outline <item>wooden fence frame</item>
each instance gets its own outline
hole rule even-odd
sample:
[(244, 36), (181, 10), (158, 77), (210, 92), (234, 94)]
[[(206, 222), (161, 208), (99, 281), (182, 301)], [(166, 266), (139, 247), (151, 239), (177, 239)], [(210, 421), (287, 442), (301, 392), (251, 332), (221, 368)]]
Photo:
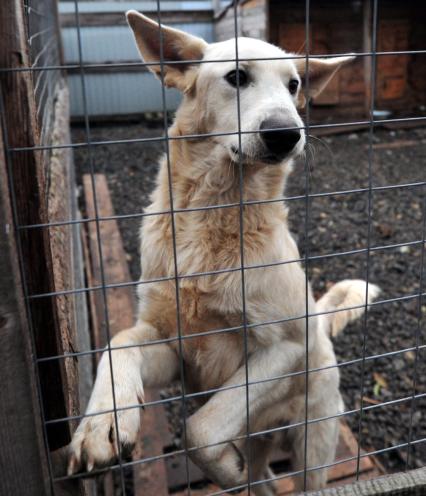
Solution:
[[(53, 492), (53, 478), (63, 470), (63, 449), (71, 439), (71, 423), (65, 422), (45, 426), (43, 421), (76, 414), (79, 409), (79, 381), (76, 361), (63, 359), (38, 362), (37, 358), (63, 355), (76, 348), (76, 310), (64, 296), (29, 299), (29, 295), (52, 293), (73, 286), (74, 269), (81, 270), (81, 266), (58, 262), (59, 254), (63, 259), (75, 260), (75, 248), (70, 228), (27, 228), (22, 226), (44, 225), (55, 220), (72, 218), (74, 196), (71, 149), (58, 148), (51, 153), (38, 149), (42, 143), (44, 130), (50, 144), (59, 145), (70, 142), (67, 92), (63, 77), (56, 78), (52, 96), (46, 108), (52, 118), (48, 128), (43, 127), (37, 116), (34, 77), (29, 51), (27, 15), (24, 0), (2, 0), (0, 4), (0, 132), (0, 227), (0, 384), (2, 388), (2, 400), (0, 404), (0, 461), (1, 469), (0, 494), (45, 495), (80, 495), (87, 494), (87, 482), (72, 481), (56, 484)], [(55, 33), (60, 51), (59, 30), (54, 0), (51, 6), (51, 32)], [(80, 300), (80, 307), (86, 307), (86, 302)]]
[(397, 473), (369, 480), (361, 481), (347, 486), (325, 489), (321, 491), (307, 493), (307, 496), (422, 496), (426, 494), (426, 467), (402, 473)]
[(21, 494), (27, 496), (42, 496), (49, 493), (49, 476), (45, 442), (42, 429), (40, 404), (38, 400), (37, 380), (32, 361), (33, 347), (31, 341), (30, 325), (25, 305), (15, 236), (6, 165), (2, 136), (0, 135), (0, 292), (0, 387), (1, 391), (0, 412), (0, 470), (2, 474), (0, 478), (0, 494)]

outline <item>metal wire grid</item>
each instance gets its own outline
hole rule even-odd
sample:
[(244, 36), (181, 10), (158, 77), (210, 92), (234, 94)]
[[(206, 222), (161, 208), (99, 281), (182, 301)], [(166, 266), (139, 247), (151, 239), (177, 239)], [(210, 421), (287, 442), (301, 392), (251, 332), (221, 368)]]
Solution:
[[(244, 331), (246, 374), (246, 383), (187, 394), (183, 384), (182, 395), (147, 403), (145, 407), (176, 401), (181, 401), (185, 418), (186, 414), (186, 401), (190, 398), (203, 396), (224, 390), (244, 387), (246, 391), (246, 404), (247, 428), (245, 434), (233, 440), (246, 439), (248, 447), (252, 438), (274, 432), (280, 432), (300, 426), (305, 427), (305, 449), (308, 441), (308, 426), (331, 418), (359, 414), (358, 451), (356, 456), (317, 467), (307, 467), (305, 450), (304, 470), (279, 475), (270, 480), (289, 477), (295, 475), (302, 475), (306, 483), (307, 472), (355, 460), (357, 464), (357, 479), (360, 472), (360, 461), (363, 457), (403, 448), (407, 449), (406, 468), (410, 467), (410, 455), (412, 446), (424, 443), (426, 439), (413, 439), (413, 417), (418, 399), (426, 397), (426, 393), (417, 393), (417, 368), (420, 351), (426, 348), (420, 341), (422, 322), (422, 302), (425, 295), (423, 277), (425, 254), (426, 212), (426, 199), (423, 205), (422, 239), (404, 243), (381, 246), (371, 246), (372, 192), (404, 188), (425, 188), (426, 181), (409, 184), (402, 184), (374, 187), (372, 179), (372, 162), (373, 156), (372, 139), (376, 123), (373, 118), (377, 55), (424, 54), (426, 50), (385, 52), (376, 51), (378, 13), (378, 0), (372, 0), (372, 51), (356, 55), (371, 58), (371, 95), (369, 120), (312, 126), (309, 121), (309, 105), (307, 109), (305, 129), (309, 135), (309, 129), (364, 124), (369, 125), (368, 187), (328, 193), (309, 194), (309, 157), (305, 157), (305, 195), (289, 198), (278, 198), (265, 201), (243, 201), (243, 168), (239, 162), (240, 199), (238, 203), (186, 209), (174, 209), (170, 173), (169, 140), (175, 139), (208, 138), (214, 136), (230, 134), (238, 134), (240, 153), (242, 135), (239, 96), (239, 82), (237, 78), (238, 128), (235, 133), (224, 133), (171, 137), (167, 134), (167, 111), (164, 87), (162, 87), (165, 137), (125, 140), (95, 141), (91, 140), (90, 123), (87, 108), (85, 81), (85, 72), (102, 67), (149, 66), (156, 63), (84, 64), (79, 21), (78, 0), (74, 0), (79, 52), (79, 65), (65, 65), (58, 63), (55, 49), (50, 52), (54, 59), (48, 56), (52, 41), (45, 38), (33, 58), (33, 66), (13, 70), (27, 70), (39, 75), (35, 88), (41, 87), (41, 80), (50, 95), (52, 87), (47, 76), (49, 72), (76, 68), (80, 69), (85, 120), (86, 142), (52, 146), (43, 140), (35, 147), (7, 148), (8, 155), (30, 150), (49, 150), (67, 147), (72, 148), (87, 147), (89, 152), (90, 171), (95, 207), (95, 218), (72, 219), (44, 224), (30, 225), (14, 225), (18, 234), (23, 230), (49, 228), (55, 226), (95, 222), (101, 268), (101, 285), (40, 294), (30, 294), (24, 288), (27, 300), (101, 290), (103, 295), (107, 337), (110, 342), (109, 319), (107, 305), (107, 289), (170, 280), (175, 280), (177, 306), (178, 336), (167, 340), (160, 340), (144, 343), (138, 346), (147, 346), (167, 342), (178, 341), (180, 351), (184, 340), (212, 334)], [(418, 321), (414, 346), (401, 350), (370, 356), (366, 356), (366, 339), (368, 335), (367, 316), (363, 322), (363, 351), (361, 357), (332, 366), (309, 369), (308, 339), (306, 339), (306, 361), (304, 370), (266, 379), (262, 381), (249, 381), (247, 362), (247, 330), (263, 325), (276, 324), (299, 319), (306, 319), (306, 336), (308, 336), (309, 317), (319, 314), (309, 314), (307, 306), (305, 314), (261, 323), (248, 323), (245, 314), (245, 294), (244, 273), (248, 270), (288, 263), (304, 262), (306, 274), (306, 292), (309, 278), (309, 265), (313, 260), (362, 253), (366, 258), (366, 280), (369, 280), (370, 256), (373, 251), (409, 246), (421, 246), (421, 260), (419, 289), (418, 293), (362, 305), (366, 309), (371, 306), (418, 299)], [(98, 212), (92, 151), (94, 146), (154, 141), (165, 143), (169, 179), (170, 211), (99, 217)], [(309, 374), (333, 367), (344, 367), (356, 363), (362, 363), (360, 391), (360, 408), (346, 411), (331, 417), (308, 419), (307, 410), (303, 421), (260, 432), (250, 432), (248, 402), (250, 386), (265, 381), (275, 381), (286, 378), (304, 375), (306, 387), (305, 401), (307, 406)], [(173, 236), (174, 276), (136, 282), (106, 284), (102, 256), (102, 243), (99, 226), (101, 221), (141, 217), (148, 215), (171, 215)], [(220, 208), (236, 207), (240, 208), (240, 231), (241, 267), (234, 269), (223, 268), (219, 270), (193, 274), (180, 274), (178, 269), (176, 243), (174, 232), (174, 214)], [(275, 202), (305, 200), (305, 255), (297, 260), (249, 266), (244, 265), (243, 248), (243, 207), (250, 204)], [(179, 281), (185, 278), (205, 276), (240, 271), (243, 303), (243, 325), (224, 329), (215, 329), (189, 336), (182, 334), (180, 323), (179, 292)], [(367, 248), (310, 257), (308, 231), (310, 198), (350, 194), (353, 193), (368, 193), (368, 223)], [(396, 355), (407, 351), (415, 351), (415, 357), (412, 395), (374, 405), (363, 406), (364, 366), (368, 361)], [(363, 416), (366, 411), (410, 401), (410, 423), (408, 442), (367, 453), (361, 453)], [(188, 453), (208, 446), (186, 447), (180, 450), (129, 462), (124, 460), (120, 449), (117, 463), (107, 469), (97, 469), (90, 474), (100, 474), (108, 470), (120, 471), (121, 491), (125, 494), (124, 467), (156, 461), (177, 455), (185, 455), (187, 476), (187, 493), (191, 493), (188, 465)], [(35, 358), (35, 365), (50, 360), (60, 360), (98, 353), (105, 350), (93, 349), (57, 356)], [(309, 57), (310, 0), (305, 0), (306, 54), (294, 58), (304, 58), (308, 70)], [(28, 23), (36, 16), (44, 16), (45, 1), (39, 0), (37, 5), (26, 3)], [(38, 103), (41, 116), (51, 103), (45, 96), (46, 89), (39, 90)], [(45, 435), (47, 425), (81, 419), (85, 414), (57, 419), (43, 420)], [(30, 35), (29, 44), (46, 36), (52, 29), (50, 18), (50, 25)], [(117, 412), (132, 408), (141, 408), (140, 404), (117, 408), (115, 401), (114, 382), (113, 379), (113, 411), (118, 435)], [(55, 493), (55, 482), (83, 477), (85, 474), (54, 478), (51, 471), (52, 492)], [(115, 377), (111, 357), (112, 350), (129, 348), (133, 346), (112, 347), (108, 344), (111, 378)], [(252, 487), (267, 481), (252, 481), (249, 476), (248, 483), (232, 489), (248, 488), (249, 495)], [(389, 119), (379, 122), (424, 121), (424, 117)], [(238, 32), (238, 2), (234, 2), (233, 9), (235, 34)], [(243, 60), (238, 55), (238, 38), (235, 39), (236, 67)], [(161, 0), (156, 0), (158, 21), (161, 27)], [(181, 352), (180, 362), (182, 379), (185, 375)], [(165, 58), (161, 57), (160, 64), (163, 78)], [(343, 54), (329, 54), (317, 57), (345, 56)], [(160, 43), (162, 48), (163, 39), (160, 28)], [(230, 489), (213, 494), (225, 494)], [(89, 415), (98, 415), (107, 411)], [(11, 70), (3, 67), (2, 71)], [(213, 63), (222, 61), (207, 61)]]
[(114, 379), (114, 373), (112, 359), (112, 353), (110, 344), (111, 338), (110, 324), (108, 310), (108, 301), (107, 292), (105, 286), (106, 282), (103, 258), (102, 244), (99, 221), (97, 196), (94, 172), (94, 164), (92, 155), (90, 126), (87, 103), (84, 66), (83, 63), (83, 53), (80, 29), (79, 6), (78, 0), (74, 0), (76, 24), (78, 33), (78, 54), (80, 66), (83, 106), (85, 118), (85, 130), (88, 147), (91, 184), (94, 202), (96, 229), (96, 238), (97, 242), (101, 276), (102, 296), (104, 311), (104, 316), (106, 324), (107, 350), (109, 358), (109, 365), (111, 378), (115, 431), (117, 436), (118, 454), (118, 459), (120, 470), (120, 482), (122, 494), (126, 495), (125, 479), (123, 465), (123, 459), (118, 422), (116, 398)]
[[(50, 144), (51, 130), (55, 93), (56, 87), (60, 80), (61, 74), (61, 44), (53, 0), (24, 0), (24, 6), (26, 14), (29, 52), (31, 64), (31, 70), (33, 77), (34, 91), (37, 108), (37, 116), (41, 137), (41, 142)], [(56, 66), (56, 68), (49, 71), (44, 70), (48, 66)]]

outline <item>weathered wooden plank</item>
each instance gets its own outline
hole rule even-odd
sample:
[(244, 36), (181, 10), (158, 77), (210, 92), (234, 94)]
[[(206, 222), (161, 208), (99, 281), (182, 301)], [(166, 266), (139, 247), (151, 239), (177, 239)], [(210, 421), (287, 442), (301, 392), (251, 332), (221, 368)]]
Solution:
[(399, 473), (368, 480), (362, 481), (346, 486), (325, 489), (321, 491), (307, 493), (307, 496), (421, 496), (426, 494), (426, 467), (404, 473)]
[[(91, 255), (89, 247), (89, 234), (87, 229), (83, 229), (81, 233), (82, 241), (83, 254), (85, 266), (86, 280), (87, 287), (94, 287), (95, 283), (93, 273)], [(99, 327), (98, 316), (99, 309), (97, 307), (95, 291), (89, 291), (88, 295), (89, 309), (90, 315), (91, 335), (92, 345), (96, 348), (95, 336), (97, 335)], [(95, 370), (100, 358), (97, 354), (92, 355), (94, 371)]]
[(5, 495), (20, 494), (30, 496), (41, 496), (49, 494), (46, 448), (43, 438), (40, 407), (38, 402), (35, 369), (32, 362), (33, 351), (30, 336), (30, 328), (25, 307), (14, 230), (7, 170), (0, 121), (0, 339), (0, 388), (1, 392), (0, 411), (0, 494)]
[[(75, 198), (74, 165), (70, 148), (57, 148), (52, 151), (48, 162), (47, 204), (49, 222), (61, 221), (74, 218), (77, 213)], [(77, 280), (77, 270), (82, 270), (82, 257), (80, 247), (79, 225), (63, 225), (49, 228), (53, 276), (56, 292), (82, 286)], [(85, 293), (77, 295), (58, 295), (54, 300), (58, 317), (58, 346), (63, 354), (72, 353), (78, 349), (87, 349), (88, 333), (87, 320), (80, 318), (87, 313)], [(67, 411), (70, 416), (77, 415), (87, 402), (88, 390), (91, 386), (91, 376), (86, 373), (91, 370), (89, 357), (80, 357), (80, 359), (70, 358), (59, 360), (65, 382), (63, 385)], [(53, 145), (61, 145), (70, 143), (68, 90), (64, 84), (57, 89), (53, 124), (50, 140)], [(83, 481), (73, 480), (54, 485), (56, 492), (62, 495), (80, 494), (79, 491), (85, 494), (92, 494), (93, 481)], [(66, 474), (66, 449), (61, 448), (51, 453), (53, 469), (58, 477)], [(70, 424), (72, 429), (76, 429), (77, 421)], [(80, 343), (86, 343), (85, 347), (81, 348)]]
[[(109, 262), (104, 264), (105, 283), (116, 282), (117, 277), (126, 278), (125, 274), (117, 274), (117, 261), (125, 260), (125, 256), (118, 227), (115, 221), (99, 222), (100, 237), (102, 245), (103, 260)], [(114, 289), (116, 298), (108, 293), (107, 299), (109, 322), (109, 330), (111, 337), (121, 330), (132, 325), (133, 321), (133, 296), (129, 288)], [(105, 176), (101, 175), (94, 175), (95, 196), (93, 190), (92, 179), (90, 175), (83, 175), (83, 183), (86, 211), (89, 217), (96, 218), (95, 199), (99, 216), (104, 217), (113, 215), (113, 209)], [(107, 327), (104, 296), (101, 290), (88, 292), (91, 311), (93, 345), (97, 349), (105, 347), (107, 343)], [(102, 281), (101, 265), (96, 222), (91, 222), (88, 226), (88, 251), (86, 258), (87, 281), (89, 287), (101, 286)], [(107, 472), (103, 482), (105, 496), (112, 496), (114, 491), (114, 484), (112, 474)], [(94, 360), (96, 366), (100, 359), (100, 354), (95, 354)]]
[[(32, 147), (40, 144), (40, 135), (38, 127), (32, 75), (26, 70), (0, 73), (0, 84), (2, 92), (6, 147)], [(49, 222), (47, 206), (47, 169), (46, 155), (39, 151), (30, 150), (10, 154), (10, 180), (13, 185), (17, 215), (17, 222), (21, 225), (45, 223)], [(49, 233), (47, 229), (20, 230), (23, 274), (29, 294), (49, 293), (55, 291), (55, 285)], [(19, 0), (5, 0), (0, 3), (0, 66), (13, 69), (32, 66), (29, 58), (26, 25), (23, 2)], [(42, 357), (58, 355), (63, 351), (58, 340), (59, 332), (59, 320), (54, 296), (31, 301), (31, 313), (37, 356)], [(47, 418), (58, 418), (67, 416), (66, 400), (63, 386), (67, 383), (65, 370), (61, 361), (50, 361), (39, 365), (39, 370), (45, 414)], [(57, 423), (48, 428), (49, 446), (53, 449), (63, 446), (70, 441), (70, 431), (67, 423)]]
[[(163, 449), (169, 436), (167, 420), (165, 414), (163, 405), (147, 407), (143, 414), (141, 429), (141, 440), (134, 449), (133, 460), (141, 460), (148, 457), (157, 456), (163, 454)], [(142, 463), (135, 466), (134, 471), (134, 482), (135, 496), (144, 496), (149, 494), (161, 496), (168, 496), (168, 476), (164, 459), (153, 462)], [(156, 401), (160, 398), (158, 392), (153, 390), (145, 390), (145, 397), (146, 401)]]
[[(378, 143), (374, 143), (372, 146), (373, 149), (378, 150), (396, 149), (408, 147), (425, 146), (426, 142), (425, 140), (395, 140), (397, 141)], [(370, 145), (365, 145), (365, 149), (368, 149)]]
[[(9, 153), (9, 183), (13, 190), (18, 225), (45, 224), (55, 220), (64, 220), (72, 217), (71, 207), (73, 194), (71, 150), (59, 149), (52, 153), (28, 149), (24, 152)], [(74, 249), (72, 236), (68, 227), (27, 229), (18, 232), (21, 249), (21, 265), (28, 294), (50, 293), (73, 287)], [(7, 147), (33, 147), (41, 144), (40, 126), (42, 120), (37, 118), (37, 112), (32, 74), (28, 71), (1, 72), (0, 79), (2, 94), (5, 138)], [(38, 357), (48, 357), (76, 351), (76, 329), (74, 300), (72, 296), (57, 296), (33, 300), (29, 305), (34, 343), (33, 354)], [(45, 419), (65, 417), (77, 413), (79, 400), (79, 387), (76, 361), (72, 359), (61, 359), (37, 364), (39, 375)], [(22, 0), (8, 0), (0, 3), (0, 66), (18, 70), (31, 65), (28, 42), (27, 21)], [(69, 118), (65, 86), (59, 75), (50, 81), (57, 84), (50, 89), (49, 97), (38, 110), (46, 119), (43, 138), (47, 144), (60, 144), (69, 143)], [(25, 454), (32, 449), (24, 444), (28, 441), (24, 438), (15, 446), (20, 449), (23, 464), (21, 472), (16, 475), (15, 490), (3, 494), (30, 494), (30, 488), (19, 490), (20, 483), (25, 484), (24, 474), (37, 465), (37, 456), (27, 463)], [(47, 430), (49, 448), (53, 450), (66, 445), (70, 439), (70, 425), (65, 422), (49, 426)], [(55, 483), (55, 494), (86, 494), (83, 483), (75, 482), (71, 484)], [(53, 471), (62, 470), (61, 466), (54, 466), (58, 457), (52, 454)], [(35, 424), (41, 420), (41, 410), (33, 413)], [(55, 32), (54, 12), (49, 12), (53, 15), (50, 27)], [(28, 362), (27, 367), (33, 371), (33, 364)], [(19, 381), (22, 377), (17, 375), (14, 381)], [(38, 458), (45, 456), (40, 452)], [(8, 466), (2, 473), (10, 470)]]
[[(99, 220), (99, 226), (105, 284), (123, 283), (132, 281), (127, 266), (122, 266), (126, 256), (117, 222), (113, 220)], [(131, 286), (112, 288), (106, 290), (109, 319), (109, 330), (112, 337), (121, 330), (132, 326), (134, 322), (134, 294)], [(94, 179), (96, 195), (97, 210), (100, 218), (113, 216), (114, 212), (105, 175), (95, 174)], [(101, 262), (99, 256), (99, 250), (96, 221), (92, 221), (88, 226), (91, 265), (92, 273), (92, 281), (95, 286), (102, 285)], [(97, 304), (96, 305), (99, 329), (96, 329), (95, 343), (96, 347), (101, 348), (106, 345), (107, 333), (102, 291), (95, 291)], [(87, 215), (92, 218), (96, 218), (95, 200), (93, 192), (91, 175), (83, 175), (83, 184)]]
[[(75, 194), (75, 185), (73, 181), (73, 165), (71, 152), (70, 148), (57, 148), (52, 151), (47, 167), (48, 180), (46, 184), (47, 202), (47, 214), (50, 222), (61, 221), (72, 218), (74, 214), (72, 210), (73, 198)], [(74, 267), (80, 262), (74, 259), (75, 255), (73, 243), (73, 226), (62, 225), (49, 228), (50, 246), (52, 261), (53, 278), (55, 290), (59, 292), (75, 287)], [(63, 354), (74, 352), (77, 348), (76, 301), (74, 295), (63, 294), (55, 297), (54, 301), (58, 318), (58, 347)], [(57, 91), (57, 96), (54, 113), (54, 121), (50, 138), (52, 145), (63, 145), (71, 142), (69, 127), (69, 111), (68, 90), (64, 84)], [(79, 410), (79, 377), (77, 360), (71, 358), (59, 361), (60, 366), (63, 370), (66, 410), (70, 416), (77, 415)], [(87, 329), (80, 328), (79, 332), (83, 334)]]
[[(104, 266), (104, 277), (107, 284), (123, 282), (129, 282), (131, 279), (121, 236), (117, 222), (113, 220), (100, 221), (99, 226)], [(139, 460), (148, 457), (162, 454), (164, 445), (167, 441), (167, 423), (163, 407), (157, 406), (147, 408), (143, 414), (141, 438), (134, 451), (133, 460)], [(112, 336), (121, 330), (132, 326), (134, 322), (135, 306), (134, 293), (132, 287), (108, 288), (107, 300), (110, 332)], [(164, 496), (168, 494), (168, 490), (165, 464), (163, 460), (152, 463), (139, 463), (134, 466), (134, 496), (147, 495)], [(100, 174), (95, 174), (94, 179), (98, 214), (100, 218), (114, 216), (114, 211), (108, 188), (106, 177)], [(102, 281), (96, 227), (93, 221), (88, 227), (90, 251), (91, 274), (89, 278), (90, 284), (100, 285)], [(96, 299), (92, 298), (92, 307), (98, 327), (95, 331), (95, 347), (106, 346), (106, 328), (105, 316), (102, 305), (98, 305)], [(87, 214), (91, 217), (95, 217), (95, 199), (93, 194), (92, 181), (90, 175), (83, 175), (83, 183)], [(155, 391), (145, 390), (145, 402), (155, 401), (160, 398)], [(102, 300), (102, 296), (98, 290), (97, 300)]]
[[(79, 22), (81, 27), (125, 26), (127, 25), (126, 17), (123, 12), (98, 12), (94, 13), (79, 13)], [(213, 13), (209, 11), (193, 11), (189, 12), (175, 11), (161, 11), (161, 22), (170, 25), (181, 23), (212, 22)], [(60, 17), (61, 27), (76, 27), (75, 13), (70, 14), (62, 14)], [(148, 13), (147, 16), (157, 21), (157, 15)]]

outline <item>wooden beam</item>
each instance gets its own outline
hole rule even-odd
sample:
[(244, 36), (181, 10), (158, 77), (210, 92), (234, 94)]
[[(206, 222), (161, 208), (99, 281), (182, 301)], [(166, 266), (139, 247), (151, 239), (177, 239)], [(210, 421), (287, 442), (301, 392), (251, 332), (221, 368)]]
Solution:
[(32, 361), (33, 351), (31, 340), (30, 327), (24, 301), (15, 236), (8, 177), (0, 124), (0, 343), (0, 388), (1, 392), (0, 413), (0, 494), (5, 495), (20, 494), (28, 496), (41, 496), (50, 494), (46, 452), (41, 419), (40, 405), (38, 401), (36, 370)]
[[(100, 238), (102, 245), (103, 263), (105, 283), (110, 284), (130, 282), (131, 280), (126, 261), (126, 257), (118, 225), (115, 220), (99, 221)], [(109, 321), (109, 330), (112, 336), (134, 324), (134, 318), (135, 306), (133, 290), (131, 286), (107, 289), (107, 298)], [(99, 256), (99, 249), (96, 222), (92, 221), (88, 226), (90, 257), (92, 273), (92, 283), (96, 286), (102, 286), (101, 262)], [(114, 212), (108, 188), (106, 177), (101, 174), (95, 174), (94, 178), (98, 216), (103, 217), (113, 216)], [(94, 290), (97, 326), (94, 336), (94, 343), (96, 348), (103, 348), (107, 343), (107, 323), (105, 317), (104, 299), (102, 290)], [(91, 175), (83, 175), (83, 184), (87, 216), (91, 218), (96, 218), (95, 199), (93, 193)]]
[(424, 467), (416, 470), (384, 476), (369, 480), (357, 482), (349, 486), (331, 488), (312, 493), (307, 493), (307, 496), (418, 496), (426, 494), (426, 468)]
[[(131, 279), (123, 266), (125, 255), (117, 222), (113, 221), (100, 221), (99, 226), (102, 248), (105, 283), (123, 282), (127, 276), (127, 282)], [(109, 320), (108, 324), (111, 337), (121, 330), (132, 326), (133, 322), (134, 306), (133, 295), (130, 287), (107, 289), (107, 300)], [(93, 189), (91, 175), (83, 175), (83, 187), (85, 200), (86, 212), (89, 217), (96, 218), (96, 210), (100, 217), (113, 216), (113, 209), (105, 176), (97, 174), (94, 177), (95, 196)], [(92, 340), (94, 348), (99, 349), (104, 348), (107, 344), (107, 327), (104, 296), (102, 290), (98, 290), (89, 292), (92, 328)], [(99, 248), (96, 222), (92, 222), (87, 226), (88, 240), (88, 252), (86, 262), (87, 281), (89, 287), (101, 286), (102, 282), (101, 262)], [(105, 496), (113, 495), (114, 491), (113, 474), (107, 473), (103, 482)], [(94, 366), (98, 365), (101, 355), (97, 354), (94, 358)]]
[[(7, 182), (13, 202), (23, 288), (26, 296), (73, 288), (73, 261), (72, 236), (66, 227), (19, 229), (23, 225), (43, 224), (71, 217), (71, 202), (73, 191), (71, 151), (60, 148), (53, 152), (33, 149), (42, 143), (40, 128), (43, 119), (37, 119), (37, 108), (32, 73), (23, 69), (31, 66), (27, 27), (28, 18), (22, 0), (6, 0), (0, 3), (0, 67), (12, 70), (0, 72), (0, 78), (4, 147), (8, 158)], [(42, 358), (60, 355), (76, 349), (74, 310), (74, 297), (62, 295), (29, 300), (27, 308), (32, 330), (27, 330), (27, 338), (32, 340), (32, 357)], [(72, 359), (41, 362), (37, 366), (44, 420), (66, 417), (78, 412), (79, 388), (76, 361)], [(39, 110), (47, 119), (43, 143), (58, 144), (69, 143), (69, 120), (67, 95), (63, 79), (58, 75), (52, 80), (53, 88)], [(62, 462), (56, 467), (57, 454), (70, 440), (70, 422), (62, 422), (47, 426), (46, 449), (55, 450), (51, 455), (53, 477), (62, 469)], [(19, 490), (20, 483), (25, 484), (25, 473), (36, 469), (38, 460), (36, 455), (27, 464), (25, 438), (13, 446), (20, 450), (23, 465), (19, 474), (15, 474), (15, 489), (1, 494), (32, 494), (28, 488)], [(75, 482), (54, 484), (54, 491), (57, 496), (87, 494), (87, 483)], [(34, 423), (42, 423), (41, 408), (32, 414)], [(52, 15), (50, 26), (53, 32), (58, 32), (55, 23), (55, 11)], [(25, 380), (23, 373), (15, 376), (15, 381)], [(26, 367), (35, 372), (34, 363), (28, 362)], [(11, 355), (16, 352), (10, 343), (7, 348)], [(46, 457), (40, 446), (38, 458)], [(10, 151), (15, 148), (28, 148), (21, 152)], [(21, 407), (15, 406), (17, 412), (21, 416)], [(10, 414), (11, 402), (6, 402)], [(10, 471), (8, 464), (2, 473)], [(45, 494), (41, 489), (37, 494)]]
[[(74, 164), (71, 150), (65, 147), (53, 149), (46, 164), (47, 176), (46, 184), (47, 214), (50, 223), (60, 222), (66, 219), (72, 219), (76, 214), (72, 208), (76, 188), (73, 171)], [(73, 225), (59, 225), (48, 229), (50, 249), (52, 261), (53, 280), (55, 291), (62, 292), (72, 288), (79, 287), (74, 273), (75, 269), (83, 261), (75, 255), (73, 242), (76, 233)], [(77, 321), (76, 314), (84, 311), (81, 307), (86, 305), (86, 301), (82, 301), (72, 294), (61, 294), (53, 298), (58, 319), (57, 338), (57, 348), (61, 354), (71, 353), (78, 349), (78, 339), (77, 332), (82, 336), (88, 332), (87, 326), (77, 329)], [(52, 145), (62, 145), (71, 143), (69, 124), (69, 106), (68, 91), (64, 83), (57, 91), (53, 123), (49, 132)], [(64, 381), (63, 387), (64, 391), (66, 410), (69, 416), (77, 415), (79, 410), (79, 382), (78, 361), (73, 358), (67, 358), (59, 361)]]
[[(2, 72), (0, 75), (0, 84), (3, 104), (5, 148), (24, 147), (30, 148), (40, 144), (40, 133), (37, 121), (33, 82), (31, 73), (27, 71)], [(18, 225), (26, 225), (45, 223), (49, 222), (47, 203), (46, 154), (40, 151), (30, 149), (9, 154), (11, 176), (9, 178), (15, 199)], [(55, 286), (50, 240), (48, 229), (31, 229), (19, 231), (22, 259), (23, 276), (29, 295), (54, 292)], [(22, 0), (1, 0), (0, 5), (0, 67), (19, 69), (31, 66), (28, 50), (28, 34), (26, 28), (26, 19)], [(32, 300), (30, 307), (37, 357), (46, 357), (61, 354), (61, 349), (58, 341), (59, 331), (59, 322), (56, 302), (54, 296)], [(62, 361), (52, 360), (39, 365), (39, 370), (44, 410), (47, 419), (61, 418), (67, 416), (66, 402), (64, 391), (66, 382), (65, 371)], [(49, 446), (52, 450), (65, 445), (70, 441), (70, 430), (67, 422), (50, 425), (48, 429)]]
[[(128, 26), (124, 12), (95, 12), (91, 13), (79, 13), (79, 22), (81, 27), (97, 27), (120, 26)], [(182, 23), (213, 22), (213, 17), (212, 11), (203, 11), (161, 11), (161, 22), (165, 24), (172, 25)], [(60, 17), (61, 27), (76, 27), (75, 13), (70, 14), (62, 14)], [(158, 20), (156, 13), (148, 13), (147, 16), (156, 21)]]

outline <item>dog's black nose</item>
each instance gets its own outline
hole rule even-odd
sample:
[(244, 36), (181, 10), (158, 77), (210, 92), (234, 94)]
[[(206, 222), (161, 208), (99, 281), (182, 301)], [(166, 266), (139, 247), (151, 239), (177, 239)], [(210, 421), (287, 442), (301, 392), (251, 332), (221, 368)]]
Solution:
[(299, 129), (285, 129), (288, 128), (293, 128), (297, 126), (297, 124), (275, 118), (271, 118), (263, 121), (260, 127), (260, 135), (269, 153), (277, 158), (282, 158), (293, 150), (300, 139), (301, 134)]

